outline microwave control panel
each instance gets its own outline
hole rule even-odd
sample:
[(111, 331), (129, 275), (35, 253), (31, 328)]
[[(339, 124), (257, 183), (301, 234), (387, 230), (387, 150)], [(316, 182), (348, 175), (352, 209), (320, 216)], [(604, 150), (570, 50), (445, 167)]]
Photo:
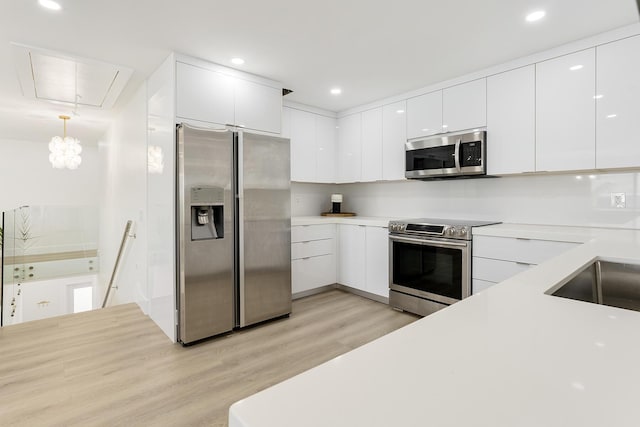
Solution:
[(475, 166), (482, 166), (482, 143), (479, 141), (475, 141), (473, 142), (464, 142), (460, 144), (460, 167)]

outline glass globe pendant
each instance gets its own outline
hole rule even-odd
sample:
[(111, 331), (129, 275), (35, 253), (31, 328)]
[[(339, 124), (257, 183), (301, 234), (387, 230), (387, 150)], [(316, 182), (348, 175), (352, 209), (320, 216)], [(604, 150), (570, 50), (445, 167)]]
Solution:
[(82, 148), (78, 139), (66, 136), (66, 122), (71, 117), (62, 115), (58, 117), (64, 121), (64, 130), (63, 137), (55, 136), (50, 140), (49, 147), (50, 152), (49, 156), (49, 160), (53, 167), (57, 169), (62, 169), (66, 168), (72, 170), (77, 169), (81, 163), (81, 156)]

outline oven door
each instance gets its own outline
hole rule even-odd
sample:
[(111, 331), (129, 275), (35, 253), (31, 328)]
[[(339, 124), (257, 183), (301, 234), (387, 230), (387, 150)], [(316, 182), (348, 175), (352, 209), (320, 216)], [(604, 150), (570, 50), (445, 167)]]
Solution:
[(390, 289), (407, 294), (416, 296), (447, 304), (452, 304), (470, 295), (471, 281), (471, 241), (455, 241), (448, 239), (435, 239), (401, 236), (389, 234), (390, 252)]

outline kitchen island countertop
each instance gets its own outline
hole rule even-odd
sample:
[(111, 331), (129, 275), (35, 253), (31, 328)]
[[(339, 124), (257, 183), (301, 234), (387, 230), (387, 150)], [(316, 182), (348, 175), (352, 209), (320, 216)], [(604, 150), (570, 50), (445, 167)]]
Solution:
[(640, 419), (640, 367), (640, 313), (628, 310), (560, 298), (544, 294), (550, 288), (597, 258), (640, 263), (640, 230), (588, 229), (584, 230), (503, 224), (478, 228), (479, 234), (507, 237), (522, 237), (523, 230), (532, 238), (583, 242), (579, 246), (486, 290), (328, 362), (236, 403), (230, 408), (229, 427), (400, 426), (605, 426), (637, 426)]

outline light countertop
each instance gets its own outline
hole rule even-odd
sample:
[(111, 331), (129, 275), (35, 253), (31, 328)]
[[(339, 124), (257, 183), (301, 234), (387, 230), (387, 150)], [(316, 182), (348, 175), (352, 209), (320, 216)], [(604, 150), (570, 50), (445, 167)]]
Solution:
[(321, 224), (347, 224), (371, 226), (383, 227), (387, 227), (390, 220), (396, 219), (397, 218), (383, 217), (378, 217), (356, 216), (358, 215), (350, 217), (338, 217), (316, 216), (306, 216), (292, 217), (291, 224), (293, 226), (316, 225)]
[(576, 241), (584, 243), (554, 258), (475, 295), (306, 372), (236, 403), (230, 409), (229, 427), (408, 426), (637, 426), (640, 419), (640, 313), (546, 295), (546, 291), (596, 258), (640, 263), (640, 230), (583, 229), (528, 226), (503, 224), (478, 228), (475, 234)]

